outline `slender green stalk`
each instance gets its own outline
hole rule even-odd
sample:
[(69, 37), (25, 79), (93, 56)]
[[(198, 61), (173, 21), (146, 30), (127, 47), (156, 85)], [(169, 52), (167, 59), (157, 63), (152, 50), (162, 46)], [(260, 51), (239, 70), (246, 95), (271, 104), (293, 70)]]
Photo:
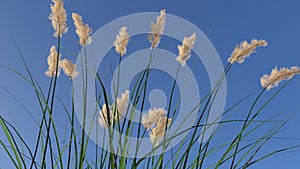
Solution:
[[(244, 131), (246, 127), (247, 123), (254, 108), (259, 99), (263, 94), (265, 91), (265, 89), (263, 89), (257, 97), (253, 103), (248, 113), (245, 121), (241, 130), (242, 131)], [(241, 141), (242, 133), (238, 136), (237, 144), (235, 149), (235, 153), (234, 153), (230, 168), (232, 169), (234, 165), (234, 162), (236, 157), (236, 153), (238, 149), (240, 141)]]
[(243, 168), (243, 169), (247, 168), (260, 161), (264, 159), (279, 153), (289, 150), (293, 149), (298, 148), (300, 147), (300, 145), (294, 145), (296, 146), (292, 146), (276, 150), (268, 154), (253, 161), (249, 163), (244, 165)]
[[(228, 64), (225, 69), (223, 74), (222, 74), (220, 79), (219, 80), (215, 91), (213, 91), (212, 96), (212, 97), (209, 109), (208, 108), (208, 113), (206, 119), (205, 124), (207, 124), (211, 110), (213, 104), (216, 96), (217, 96), (219, 89), (223, 81), (230, 69), (232, 65), (233, 64)], [(199, 159), (198, 158), (198, 163), (200, 160), (200, 169), (201, 169), (205, 158), (205, 153), (207, 150), (210, 142), (213, 137), (214, 133), (212, 133), (212, 134), (209, 138), (205, 146), (204, 155), (203, 155), (201, 160)], [(205, 132), (207, 128), (207, 125), (205, 125), (204, 128), (203, 135), (202, 135), (200, 144), (198, 152), (200, 153), (202, 150), (202, 144), (203, 146)], [(196, 168), (198, 168), (198, 164), (197, 162)], [(217, 119), (221, 118), (222, 117), (218, 117)], [(210, 100), (209, 98), (208, 102)]]
[[(56, 88), (57, 80), (57, 75), (59, 63), (58, 63), (60, 51), (60, 36), (58, 36), (57, 51), (57, 59), (56, 68), (53, 87), (52, 94), (50, 109), (49, 115), (51, 116), (49, 117), (53, 117), (52, 116), (54, 105), (54, 101)], [(51, 118), (50, 118), (48, 122), (47, 131), (47, 133), (45, 145), (45, 149), (42, 160), (42, 167), (40, 168), (44, 169), (43, 168), (45, 164), (45, 161), (47, 149), (48, 144), (50, 135), (51, 123)], [(61, 169), (63, 169), (63, 165), (61, 160)]]
[[(40, 106), (43, 110), (44, 113), (44, 109), (42, 103), (42, 102), (45, 103), (47, 110), (48, 108), (49, 110), (47, 101), (45, 100), (43, 95), (42, 92), (39, 91), (36, 85), (37, 85), (32, 74), (31, 73), (22, 53), (18, 47), (15, 41), (14, 40), (14, 44), (18, 52), (23, 64), (30, 79), (28, 79), (23, 75), (19, 72), (14, 69), (6, 67), (3, 67), (14, 72), (22, 78), (27, 82), (33, 87), (38, 100)], [(36, 154), (35, 154), (30, 167), (31, 168), (33, 167), (33, 163), (35, 160), (35, 158)], [(39, 89), (41, 89), (40, 86), (39, 87), (38, 85)], [(51, 155), (51, 160), (52, 158), (52, 153)]]
[[(231, 64), (228, 64), (225, 69), (224, 71), (220, 77), (217, 83), (214, 87), (209, 94), (209, 96), (205, 105), (203, 109), (197, 122), (197, 126), (199, 125), (202, 119), (209, 104), (211, 101), (211, 105), (213, 103), (214, 99), (214, 94), (217, 93), (218, 90), (231, 67)], [(186, 167), (187, 161), (188, 161), (189, 153), (191, 149), (192, 143), (196, 135), (197, 129), (199, 128), (196, 128), (193, 133), (192, 138), (190, 141), (190, 143), (187, 150), (186, 156), (183, 158), (181, 159), (185, 159), (184, 162), (183, 167)], [(202, 138), (204, 138), (205, 132), (204, 132), (207, 128), (206, 129), (206, 125), (204, 125), (204, 129), (202, 134)], [(202, 146), (202, 141), (200, 144), (200, 150)], [(209, 111), (208, 114), (207, 116), (209, 116)], [(208, 119), (208, 118), (209, 117), (205, 118)], [(200, 112), (200, 107), (199, 110)]]
[(25, 169), (26, 169), (26, 165), (24, 160), (18, 147), (18, 145), (15, 140), (11, 132), (8, 128), (4, 121), (2, 120), (2, 116), (0, 120), (0, 125), (2, 128), (10, 145), (11, 146), (15, 157), (18, 164), (18, 168), (22, 169), (23, 168), (22, 165), (23, 165)]
[[(69, 143), (70, 141), (68, 153), (67, 168), (71, 168), (70, 167), (71, 151), (73, 139), (73, 135), (75, 134), (74, 127), (74, 118), (75, 114), (74, 105), (74, 88), (72, 78), (69, 80), (71, 80), (72, 92), (72, 106), (71, 121), (71, 129)], [(77, 158), (76, 152), (75, 155)]]
[[(50, 96), (51, 89), (52, 83), (53, 82), (51, 78), (50, 83), (48, 90), (46, 105), (46, 107), (43, 111), (43, 114), (41, 122), (39, 126), (39, 130), (37, 140), (35, 145), (36, 145), (34, 150), (34, 154), (32, 162), (30, 166), (31, 169), (33, 165), (33, 161), (34, 161), (37, 154), (39, 144), (42, 132), (43, 132), (42, 128), (45, 121), (45, 124), (47, 124), (46, 117), (47, 106)], [(46, 127), (47, 129), (47, 126)]]
[[(100, 83), (102, 90), (103, 90), (104, 98), (107, 110), (107, 114), (108, 120), (107, 119), (108, 124), (109, 138), (111, 140), (113, 139), (113, 134), (111, 130), (112, 130), (110, 126), (111, 126), (110, 120), (110, 116), (109, 112), (110, 112), (109, 108), (108, 99), (107, 95), (106, 90), (102, 81), (98, 73), (96, 73), (96, 77), (97, 79)], [(112, 142), (113, 141), (109, 141), (110, 151), (110, 160), (109, 165), (112, 165), (112, 169), (114, 169), (115, 168), (117, 164), (115, 163), (114, 150)]]
[[(154, 48), (151, 48), (151, 50), (148, 64), (145, 70), (144, 71), (146, 74), (145, 81), (143, 85), (143, 96), (141, 106), (140, 112), (143, 112), (145, 99), (146, 95), (147, 87), (147, 85), (149, 74), (151, 62), (153, 58), (153, 52)], [(139, 118), (138, 129), (137, 136), (137, 140), (136, 144), (137, 146), (135, 151), (135, 155), (133, 161), (133, 165), (134, 167), (137, 159), (138, 148), (139, 146), (139, 141), (141, 126), (141, 120), (142, 116), (140, 113)], [(141, 79), (140, 82), (139, 87), (142, 83), (143, 79)], [(137, 92), (138, 94), (139, 88), (138, 86)]]
[(16, 168), (20, 168), (19, 167), (17, 163), (19, 162), (16, 162), (14, 158), (13, 157), (13, 156), (9, 151), (7, 148), (7, 147), (0, 138), (0, 142), (6, 153), (9, 157), (11, 161)]
[[(170, 116), (170, 114), (172, 102), (173, 97), (176, 84), (178, 76), (180, 69), (181, 65), (179, 62), (177, 69), (174, 81), (172, 86), (171, 91), (168, 107), (167, 114), (167, 122), (165, 126), (164, 139), (163, 143), (165, 143), (165, 141), (167, 128), (169, 124), (168, 125), (168, 120)], [(159, 159), (160, 167), (161, 168), (162, 168), (163, 162), (164, 157), (163, 159), (165, 149), (167, 148), (166, 145), (167, 144), (164, 144), (163, 148), (163, 152), (160, 157)], [(171, 127), (171, 124), (170, 125)]]
[[(20, 139), (23, 144), (24, 144), (30, 155), (30, 158), (33, 159), (33, 155), (31, 150), (30, 149), (30, 148), (26, 143), (22, 136), (21, 136), (19, 132), (12, 124), (7, 121), (1, 116), (0, 115), (0, 120), (2, 121), (5, 126), (5, 127), (9, 133), (12, 133), (11, 132), (7, 126), (5, 125), (8, 124), (10, 126)], [(35, 163), (34, 161), (34, 165), (36, 169), (37, 169), (36, 161)], [(10, 134), (11, 135), (12, 137), (12, 134)]]
[[(280, 129), (287, 123), (283, 123), (278, 127), (276, 126), (274, 127), (268, 132), (264, 135), (262, 140), (264, 140), (260, 146), (256, 148), (255, 152), (254, 150), (251, 156), (247, 161), (246, 164), (250, 162), (261, 149), (274, 135), (279, 133)], [(236, 168), (242, 161), (249, 153), (250, 151), (254, 149), (256, 144), (253, 146), (245, 153), (244, 154), (235, 165), (234, 168)], [(271, 133), (274, 129), (275, 131), (276, 132)], [(278, 129), (275, 130), (275, 128), (276, 128)], [(257, 145), (259, 143), (258, 141)]]
[[(264, 108), (281, 92), (288, 84), (289, 83), (290, 83), (293, 78), (292, 78), (281, 87), (276, 93), (272, 95), (272, 97), (267, 100), (257, 111), (250, 120), (248, 118), (248, 121), (243, 130), (241, 130), (231, 143), (231, 144), (227, 149), (221, 158), (218, 162), (215, 168), (218, 168), (222, 163), (222, 162), (228, 153), (233, 149), (236, 144), (236, 143), (239, 138), (248, 127), (254, 119), (263, 109)], [(258, 100), (260, 96), (258, 95), (256, 99), (254, 100)], [(260, 94), (261, 96), (263, 92), (261, 92)], [(254, 102), (251, 107), (252, 107), (255, 102)], [(265, 90), (264, 88), (262, 91)], [(250, 110), (252, 111), (251, 108)]]
[(84, 69), (82, 65), (82, 67), (83, 87), (83, 120), (82, 126), (81, 139), (80, 154), (79, 169), (82, 169), (83, 167), (85, 156), (84, 152), (85, 136), (86, 118), (86, 108), (87, 90), (87, 59), (86, 48), (84, 45), (84, 64), (83, 62), (84, 67)]

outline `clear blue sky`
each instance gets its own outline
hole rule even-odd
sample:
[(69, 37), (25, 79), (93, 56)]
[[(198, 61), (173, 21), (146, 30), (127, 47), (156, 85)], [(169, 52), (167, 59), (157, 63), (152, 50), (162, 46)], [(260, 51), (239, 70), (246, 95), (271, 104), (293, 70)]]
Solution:
[[(253, 38), (266, 39), (269, 43), (268, 47), (261, 49), (243, 64), (234, 65), (227, 78), (228, 94), (227, 107), (261, 86), (258, 79), (265, 73), (269, 73), (274, 66), (300, 66), (299, 48), (300, 28), (299, 18), (300, 14), (300, 2), (296, 0), (253, 0), (249, 1), (231, 0), (215, 0), (181, 1), (177, 0), (167, 1), (154, 0), (150, 1), (135, 0), (125, 1), (103, 1), (93, 0), (69, 1), (65, 0), (65, 7), (67, 11), (69, 32), (64, 36), (62, 45), (75, 52), (79, 52), (77, 40), (71, 18), (71, 12), (77, 12), (83, 16), (85, 22), (89, 24), (94, 31), (111, 21), (129, 14), (140, 12), (157, 12), (162, 9), (166, 9), (168, 13), (181, 17), (193, 23), (205, 33), (214, 45), (221, 58), (222, 64), (226, 65), (229, 56), (234, 46), (244, 40), (249, 40)], [(39, 0), (22, 1), (18, 0), (2, 0), (0, 7), (0, 49), (1, 65), (7, 65), (25, 73), (24, 69), (13, 43), (13, 38), (22, 51), (29, 66), (34, 75), (43, 88), (46, 89), (49, 79), (43, 74), (47, 67), (46, 59), (51, 45), (56, 43), (56, 39), (52, 36), (53, 32), (50, 21), (48, 17), (50, 12), (49, 6), (51, 1)], [(299, 96), (300, 90), (300, 77), (296, 77), (292, 83), (270, 104), (264, 113), (271, 114), (281, 113), (285, 115), (293, 114), (293, 117), (281, 135), (288, 137), (300, 138), (299, 128), (300, 112)], [(15, 122), (22, 132), (28, 142), (38, 134), (32, 130), (36, 127), (28, 115), (4, 90), (0, 88), (0, 114), (7, 119)], [(40, 112), (32, 88), (16, 75), (4, 69), (0, 69), (0, 84), (6, 88), (34, 113), (34, 117), (41, 117), (33, 112)], [(299, 160), (300, 152), (279, 154), (258, 164), (252, 168), (298, 168), (300, 164)], [(58, 89), (59, 96), (66, 100), (70, 93), (67, 77), (60, 77), (61, 83)], [(0, 168), (11, 168), (1, 146), (0, 151)], [(265, 152), (286, 143), (278, 141), (266, 147)], [(57, 118), (63, 130), (65, 118)], [(63, 54), (64, 57), (70, 58), (75, 61), (74, 57)], [(223, 131), (231, 131), (230, 126)], [(0, 139), (5, 138), (0, 131)]]

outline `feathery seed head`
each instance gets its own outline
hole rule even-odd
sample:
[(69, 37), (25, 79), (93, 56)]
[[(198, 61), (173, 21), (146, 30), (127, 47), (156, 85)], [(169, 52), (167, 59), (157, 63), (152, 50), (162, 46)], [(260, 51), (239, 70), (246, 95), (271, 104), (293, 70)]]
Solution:
[(151, 129), (150, 135), (149, 133), (151, 144), (152, 142), (154, 146), (157, 146), (159, 142), (163, 139), (166, 129), (166, 127), (169, 127), (172, 121), (172, 119), (167, 119), (167, 117), (165, 116), (162, 117), (161, 116), (156, 124), (156, 127)]
[(130, 92), (131, 91), (127, 90), (123, 93), (122, 93), (121, 97), (117, 98), (117, 111), (114, 111), (116, 107), (115, 105), (109, 105), (109, 107), (107, 110), (107, 107), (105, 103), (102, 107), (102, 111), (101, 109), (99, 113), (100, 115), (98, 121), (101, 127), (106, 128), (107, 128), (108, 124), (108, 110), (109, 108), (109, 120), (111, 125), (116, 123), (114, 122), (122, 119), (122, 116), (125, 112), (127, 108), (129, 98), (129, 94)]
[(51, 4), (50, 8), (51, 10), (51, 14), (50, 12), (49, 19), (51, 20), (52, 24), (52, 26), (55, 31), (53, 35), (56, 37), (62, 37), (62, 33), (63, 34), (67, 33), (68, 29), (66, 25), (67, 18), (65, 9), (64, 8), (64, 3), (60, 0), (53, 0), (51, 1), (55, 4)]
[(150, 109), (148, 112), (148, 114), (143, 114), (142, 117), (142, 123), (145, 128), (147, 128), (147, 130), (150, 130), (153, 125), (158, 122), (160, 117), (164, 116), (166, 114), (166, 110), (165, 110), (161, 108), (157, 109)]
[(116, 52), (120, 54), (120, 56), (124, 56), (122, 55), (126, 54), (127, 49), (126, 48), (130, 39), (130, 38), (127, 32), (127, 28), (128, 27), (124, 26), (119, 30), (119, 34), (116, 37), (116, 41), (115, 39), (114, 44)]
[[(48, 66), (48, 70), (45, 73), (47, 76), (51, 78), (55, 76), (56, 72), (57, 65), (59, 65), (60, 59), (61, 56), (59, 55), (58, 57), (58, 54), (54, 45), (50, 48), (50, 53), (47, 59)], [(57, 77), (58, 75), (59, 77), (60, 72), (60, 68), (58, 67)]]
[(172, 120), (170, 117), (168, 120), (166, 116), (162, 116), (164, 117), (160, 117), (156, 125), (156, 128), (159, 130), (163, 130), (164, 132), (166, 128), (166, 124), (168, 128), (171, 124)]
[(261, 86), (269, 90), (274, 87), (277, 87), (280, 82), (284, 80), (288, 80), (292, 78), (297, 74), (300, 74), (300, 70), (299, 67), (295, 66), (294, 66), (289, 69), (290, 68), (281, 68), (279, 71), (276, 66), (272, 71), (270, 75), (265, 74), (265, 75), (262, 76), (260, 80), (261, 84)]
[(172, 119), (167, 119), (166, 115), (167, 111), (165, 109), (161, 108), (157, 109), (156, 108), (154, 109), (150, 109), (148, 112), (148, 114), (143, 114), (142, 117), (142, 122), (143, 126), (148, 130), (151, 130), (149, 134), (151, 143), (153, 143), (156, 147), (163, 138), (165, 133), (166, 127), (169, 127), (172, 121)]
[(194, 45), (196, 39), (196, 35), (195, 33), (189, 37), (184, 37), (184, 39), (181, 46), (179, 44), (177, 48), (178, 48), (179, 54), (177, 58), (176, 57), (176, 61), (180, 62), (181, 65), (184, 66), (186, 65), (186, 61), (191, 57), (191, 51)]
[(166, 23), (166, 10), (164, 9), (160, 11), (160, 17), (159, 15), (156, 19), (156, 23), (151, 22), (151, 31), (148, 35), (148, 39), (151, 44), (151, 48), (157, 47), (160, 42), (161, 36), (163, 33)]
[(241, 63), (243, 63), (245, 59), (251, 55), (251, 54), (255, 52), (256, 48), (262, 46), (266, 46), (268, 45), (267, 41), (263, 40), (261, 40), (253, 39), (250, 44), (246, 41), (243, 41), (240, 45), (236, 46), (231, 55), (228, 59), (228, 63), (229, 62), (232, 64), (236, 62)]
[(162, 131), (156, 128), (154, 128), (150, 131), (149, 138), (150, 136), (150, 141), (154, 146), (158, 146), (160, 141), (162, 140), (165, 133), (165, 131)]
[(131, 91), (127, 90), (125, 92), (121, 94), (121, 97), (117, 98), (117, 109), (119, 114), (121, 115), (119, 117), (120, 119), (122, 114), (123, 116), (127, 108), (129, 97), (130, 92)]
[(59, 64), (62, 69), (63, 69), (64, 73), (72, 79), (77, 77), (79, 74), (79, 73), (76, 69), (76, 64), (72, 63), (72, 61), (66, 59), (62, 59), (64, 60), (60, 61), (60, 64)]
[[(108, 122), (108, 111), (107, 106), (105, 103), (102, 107), (102, 108), (99, 113), (100, 115), (100, 116), (98, 120), (99, 123), (101, 127), (106, 128), (107, 128), (109, 123)], [(113, 123), (115, 119), (115, 117), (114, 117), (112, 112), (112, 108), (113, 107), (109, 106), (109, 114), (110, 124), (114, 124)]]
[(86, 46), (86, 45), (91, 43), (92, 41), (92, 39), (90, 35), (91, 35), (92, 31), (88, 24), (84, 25), (83, 20), (82, 22), (82, 18), (79, 14), (75, 13), (72, 13), (72, 17), (74, 22), (74, 24), (76, 28), (76, 32), (79, 38), (79, 44), (82, 46)]

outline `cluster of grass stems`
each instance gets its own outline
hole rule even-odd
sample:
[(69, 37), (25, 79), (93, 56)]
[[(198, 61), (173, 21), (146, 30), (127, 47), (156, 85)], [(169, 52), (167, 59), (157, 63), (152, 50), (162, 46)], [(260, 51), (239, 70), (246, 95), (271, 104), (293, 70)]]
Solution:
[[(119, 140), (119, 145), (117, 148), (113, 146), (111, 140), (108, 150), (103, 149), (96, 145), (92, 149), (88, 134), (84, 132), (93, 126), (86, 124), (86, 107), (88, 98), (86, 94), (88, 89), (87, 75), (92, 69), (86, 63), (87, 57), (86, 46), (83, 46), (82, 69), (81, 75), (83, 80), (83, 124), (80, 133), (76, 128), (76, 121), (74, 101), (74, 90), (72, 78), (71, 79), (71, 85), (72, 94), (70, 100), (70, 107), (61, 100), (57, 98), (57, 93), (58, 79), (56, 75), (50, 79), (48, 90), (44, 91), (37, 81), (26, 62), (24, 57), (15, 42), (16, 48), (26, 71), (26, 75), (8, 66), (0, 66), (13, 72), (31, 86), (37, 99), (42, 117), (40, 121), (33, 119), (38, 128), (37, 135), (34, 144), (26, 142), (24, 133), (20, 133), (18, 129), (10, 122), (0, 115), (0, 124), (6, 138), (0, 138), (0, 143), (9, 158), (12, 165), (19, 169), (28, 168), (32, 169), (57, 168), (63, 169), (74, 168), (78, 169), (89, 168), (101, 169), (104, 168), (178, 168), (217, 168), (221, 167), (228, 168), (247, 168), (269, 157), (281, 152), (297, 148), (300, 145), (295, 145), (287, 147), (283, 147), (261, 155), (261, 151), (265, 145), (271, 141), (281, 130), (287, 122), (287, 120), (277, 121), (273, 120), (274, 116), (264, 120), (257, 120), (257, 118), (264, 109), (287, 85), (292, 79), (288, 81), (268, 98), (261, 99), (264, 95), (266, 88), (262, 88), (255, 91), (232, 105), (221, 114), (218, 120), (218, 128), (225, 124), (236, 123), (241, 124), (240, 129), (230, 141), (217, 146), (211, 144), (218, 133), (216, 129), (208, 140), (204, 140), (204, 134), (208, 128), (206, 123), (212, 107), (221, 85), (233, 66), (233, 63), (228, 63), (215, 86), (208, 92), (190, 112), (186, 112), (187, 118), (196, 111), (198, 116), (194, 125), (170, 136), (164, 138), (162, 142), (156, 146), (148, 145), (153, 147), (144, 157), (137, 157), (141, 139), (146, 137), (146, 130), (142, 128), (140, 115), (140, 123), (134, 124), (131, 120), (126, 118), (122, 121), (117, 121), (111, 124), (109, 112), (107, 115), (109, 126), (107, 130), (108, 134), (103, 136), (97, 136), (97, 141), (106, 138), (113, 139), (114, 132), (116, 131), (127, 136), (133, 136), (133, 132), (137, 134), (136, 152), (134, 157), (127, 157), (127, 150), (130, 149), (128, 140)], [(147, 67), (139, 74), (134, 86), (131, 91), (130, 100), (133, 106), (127, 109), (125, 117), (132, 117), (135, 109), (139, 108), (141, 112), (145, 111), (145, 100), (147, 96), (147, 89), (149, 77), (152, 71), (151, 66), (153, 60), (159, 53), (159, 49), (152, 47)], [(54, 111), (55, 104), (61, 104), (69, 120), (66, 123), (69, 127), (68, 137), (64, 143), (58, 134), (59, 129), (54, 121), (53, 116), (56, 112)], [(97, 92), (97, 101), (99, 108), (104, 104), (108, 107), (112, 104), (100, 74), (96, 72), (92, 72), (97, 84), (100, 88)], [(235, 108), (245, 101), (250, 99), (253, 95), (255, 98), (249, 106), (249, 110), (238, 110), (242, 113), (246, 112), (243, 120), (222, 120), (221, 117), (230, 113)], [(171, 93), (168, 100), (167, 111), (167, 118), (175, 118), (180, 100), (174, 101), (173, 95), (175, 91), (176, 79), (181, 67), (178, 63), (178, 69), (171, 89)], [(248, 136), (256, 132), (266, 125), (274, 125), (258, 138), (249, 139)], [(119, 83), (122, 57), (119, 57), (118, 68), (118, 79), (115, 86), (115, 90), (114, 101), (118, 97)], [(180, 142), (178, 146), (172, 147), (169, 151), (165, 151), (170, 145), (172, 139), (184, 135), (184, 139)], [(221, 156), (208, 164), (204, 165), (205, 160), (217, 151), (222, 152)], [(62, 48), (60, 44), (61, 39), (58, 35), (57, 42), (57, 58), (61, 52)], [(29, 110), (16, 98), (11, 94), (12, 97), (30, 114)], [(162, 153), (158, 155), (153, 155), (158, 148), (162, 148)], [(98, 125), (96, 130), (105, 130)], [(121, 152), (122, 156), (115, 155)], [(94, 119), (97, 120), (97, 112)], [(116, 113), (116, 108), (112, 111)], [(169, 131), (166, 131), (165, 137)]]

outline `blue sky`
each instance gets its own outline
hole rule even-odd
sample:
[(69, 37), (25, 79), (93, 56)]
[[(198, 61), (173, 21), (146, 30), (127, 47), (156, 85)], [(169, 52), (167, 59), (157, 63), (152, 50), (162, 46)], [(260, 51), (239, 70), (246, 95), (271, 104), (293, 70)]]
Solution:
[[(227, 78), (228, 93), (227, 98), (227, 107), (261, 86), (258, 79), (264, 74), (270, 72), (273, 67), (300, 65), (299, 51), (300, 25), (299, 19), (300, 13), (300, 2), (296, 0), (279, 1), (269, 0), (256, 0), (248, 1), (230, 0), (224, 1), (218, 0), (178, 1), (180, 0), (166, 1), (153, 0), (149, 1), (134, 0), (128, 1), (112, 1), (82, 0), (80, 1), (65, 1), (65, 7), (67, 11), (69, 31), (63, 38), (62, 45), (75, 52), (80, 52), (77, 43), (77, 37), (74, 32), (74, 28), (70, 17), (72, 12), (77, 12), (83, 16), (84, 22), (89, 23), (93, 30), (97, 30), (109, 22), (126, 15), (139, 12), (157, 12), (162, 9), (166, 9), (168, 13), (184, 18), (194, 24), (204, 32), (212, 42), (220, 56), (221, 61), (225, 66), (234, 46), (244, 40), (250, 41), (252, 38), (265, 39), (270, 43), (268, 47), (259, 49), (253, 56), (244, 63), (234, 65)], [(43, 74), (47, 67), (46, 59), (51, 45), (56, 43), (56, 39), (52, 36), (53, 32), (50, 21), (48, 18), (50, 11), (49, 7), (50, 1), (33, 0), (29, 1), (11, 0), (2, 1), (0, 8), (0, 18), (1, 22), (0, 33), (0, 50), (1, 64), (12, 67), (24, 73), (25, 71), (13, 43), (13, 38), (22, 51), (29, 66), (34, 75), (43, 88), (46, 89), (49, 79)], [(283, 117), (290, 114), (294, 115), (281, 136), (300, 138), (299, 130), (300, 110), (299, 102), (300, 78), (296, 77), (293, 81), (267, 108), (264, 115), (269, 118), (271, 114), (277, 114), (281, 113)], [(29, 142), (36, 137), (36, 132), (31, 131), (36, 127), (28, 115), (4, 90), (0, 88), (0, 114), (7, 119), (16, 123)], [(14, 74), (4, 69), (0, 69), (0, 85), (6, 88), (34, 113), (39, 111), (35, 97), (30, 86)], [(300, 164), (298, 159), (300, 152), (286, 153), (272, 157), (254, 166), (253, 168), (297, 168)], [(60, 97), (66, 100), (71, 92), (65, 89), (69, 87), (68, 78), (61, 76), (58, 91)], [(0, 168), (10, 168), (6, 156), (0, 148)], [(271, 145), (267, 146), (265, 152), (286, 143), (283, 141), (276, 141)], [(224, 129), (224, 137), (229, 134), (234, 125)], [(57, 118), (63, 130), (65, 117)], [(63, 57), (76, 60), (73, 56), (63, 53)], [(269, 91), (264, 97), (270, 96), (273, 91)], [(240, 117), (239, 113), (232, 116)], [(0, 139), (4, 134), (0, 132)], [(40, 115), (34, 114), (34, 118)], [(146, 48), (149, 46), (140, 46)]]

